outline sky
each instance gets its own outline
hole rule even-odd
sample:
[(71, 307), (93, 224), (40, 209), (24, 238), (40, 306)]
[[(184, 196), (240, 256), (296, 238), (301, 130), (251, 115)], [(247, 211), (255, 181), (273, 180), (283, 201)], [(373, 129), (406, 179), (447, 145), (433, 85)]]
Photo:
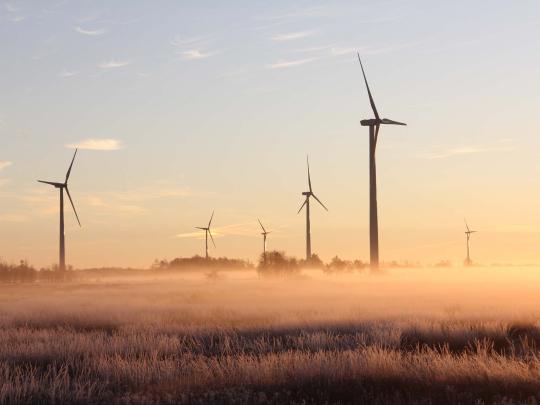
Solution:
[(58, 191), (35, 180), (62, 181), (76, 146), (80, 148), (70, 179), (70, 189), (82, 223), (80, 228), (70, 208), (66, 206), (67, 262), (77, 267), (148, 266), (155, 260), (204, 254), (204, 236), (193, 227), (206, 225), (213, 210), (216, 245), (209, 254), (255, 260), (263, 248), (257, 217), (271, 232), (267, 246), (302, 258), (305, 251), (305, 215), (296, 213), (307, 188), (306, 157), (309, 153), (314, 191), (330, 210), (312, 204), (312, 250), (326, 260), (338, 255), (343, 258), (369, 260), (368, 131), (358, 121), (372, 116), (356, 53), (360, 52), (379, 112), (385, 117), (409, 124), (405, 127), (382, 127), (377, 150), (379, 216), (381, 260), (450, 261), (461, 263), (465, 257), (464, 217), (477, 232), (471, 240), (472, 259), (481, 263), (538, 263), (540, 238), (540, 144), (537, 121), (540, 98), (540, 3), (536, 0), (507, 0), (434, 2), (427, 0), (393, 1), (129, 1), (9, 1), (0, 4), (0, 256), (7, 263), (24, 259), (37, 266), (49, 266), (58, 261)]

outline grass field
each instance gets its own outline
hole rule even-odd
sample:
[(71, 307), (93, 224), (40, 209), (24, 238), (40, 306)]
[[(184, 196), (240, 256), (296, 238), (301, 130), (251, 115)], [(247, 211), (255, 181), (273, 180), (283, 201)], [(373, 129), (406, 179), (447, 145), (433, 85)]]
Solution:
[(540, 341), (540, 268), (487, 267), (474, 269), (453, 268), (435, 269), (396, 269), (375, 277), (365, 273), (328, 277), (313, 270), (293, 279), (258, 279), (255, 271), (233, 272), (210, 278), (200, 275), (101, 278), (62, 284), (1, 285), (0, 292), (0, 403), (385, 403), (535, 403), (540, 400), (540, 360), (537, 345)]

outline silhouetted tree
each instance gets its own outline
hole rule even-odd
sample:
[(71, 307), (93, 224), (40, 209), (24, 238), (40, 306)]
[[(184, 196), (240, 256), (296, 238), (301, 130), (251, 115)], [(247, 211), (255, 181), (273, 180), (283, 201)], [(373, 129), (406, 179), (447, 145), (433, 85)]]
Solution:
[(161, 261), (155, 260), (152, 266), (152, 270), (164, 271), (191, 270), (197, 270), (201, 269), (208, 270), (240, 270), (253, 268), (253, 265), (247, 261), (239, 259), (230, 259), (225, 257), (217, 258), (207, 258), (197, 255), (190, 258), (176, 258), (170, 261), (162, 260)]
[(299, 272), (300, 268), (298, 261), (293, 257), (287, 257), (284, 252), (276, 251), (266, 252), (266, 261), (263, 254), (260, 255), (258, 269), (259, 274), (263, 276), (270, 275), (278, 276), (296, 274)]
[(324, 269), (325, 272), (334, 273), (341, 272), (360, 271), (368, 267), (368, 263), (358, 260), (353, 261), (343, 260), (336, 255), (331, 261), (331, 262), (326, 265)]
[(37, 277), (37, 270), (32, 267), (25, 261), (21, 259), (19, 265), (9, 265), (5, 263), (0, 263), (0, 281), (8, 283), (25, 283), (32, 282), (36, 281)]
[(302, 267), (318, 268), (322, 268), (324, 267), (324, 263), (323, 262), (317, 254), (313, 253), (312, 252), (311, 258), (307, 260), (303, 260), (301, 264)]

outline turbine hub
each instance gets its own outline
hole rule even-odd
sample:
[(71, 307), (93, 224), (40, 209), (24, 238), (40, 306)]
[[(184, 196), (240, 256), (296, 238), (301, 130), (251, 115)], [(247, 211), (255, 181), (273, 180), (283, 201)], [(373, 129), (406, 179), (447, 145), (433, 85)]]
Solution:
[(380, 120), (374, 119), (365, 119), (360, 121), (362, 127), (363, 126), (374, 126), (378, 124), (380, 124)]

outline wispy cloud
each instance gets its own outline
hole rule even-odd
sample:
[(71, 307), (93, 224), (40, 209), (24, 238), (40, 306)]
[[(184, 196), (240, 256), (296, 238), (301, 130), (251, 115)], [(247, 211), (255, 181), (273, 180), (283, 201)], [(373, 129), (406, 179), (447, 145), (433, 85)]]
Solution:
[(100, 36), (108, 32), (107, 31), (105, 28), (103, 28), (94, 30), (90, 30), (84, 29), (78, 26), (74, 29), (79, 33), (89, 36)]
[[(258, 224), (254, 222), (245, 223), (233, 224), (212, 228), (211, 231), (213, 237), (216, 238), (227, 236), (258, 236)], [(199, 230), (195, 231), (185, 232), (174, 235), (175, 238), (196, 238), (201, 239), (205, 237), (205, 231)], [(200, 225), (205, 227), (205, 224)]]
[(212, 37), (206, 36), (197, 36), (191, 37), (177, 36), (170, 41), (171, 46), (181, 49), (175, 53), (181, 56), (182, 59), (187, 60), (198, 60), (205, 59), (224, 52), (220, 50), (209, 50), (212, 46), (211, 44), (213, 41)]
[(0, 171), (1, 171), (9, 166), (13, 165), (11, 161), (0, 161)]
[(98, 65), (99, 68), (104, 69), (111, 69), (123, 67), (130, 65), (133, 62), (126, 60), (122, 61), (112, 60), (107, 62), (103, 62)]
[(9, 2), (6, 2), (4, 5), (5, 8), (7, 12), (13, 13), (19, 11), (20, 9)]
[(512, 151), (516, 149), (513, 145), (509, 144), (506, 142), (500, 142), (499, 144), (490, 146), (481, 146), (477, 145), (465, 146), (453, 148), (449, 148), (431, 152), (424, 153), (419, 155), (420, 158), (427, 159), (442, 159), (466, 155), (487, 153), (494, 152), (499, 152)]
[(303, 65), (317, 60), (320, 58), (307, 58), (305, 59), (295, 60), (283, 61), (279, 61), (274, 63), (267, 66), (267, 68), (272, 69), (276, 69), (292, 67)]
[(192, 49), (180, 52), (180, 54), (184, 60), (195, 60), (204, 59), (215, 55), (221, 52), (216, 51), (208, 52), (203, 52), (199, 50), (195, 49)]
[(59, 77), (66, 78), (75, 76), (79, 73), (75, 71), (70, 71), (66, 69), (64, 69), (59, 73)]
[(91, 138), (79, 142), (65, 145), (68, 148), (75, 148), (91, 150), (111, 151), (116, 150), (122, 149), (123, 145), (122, 141), (115, 139), (107, 139)]
[(299, 32), (295, 32), (283, 34), (276, 35), (271, 37), (272, 42), (273, 41), (280, 42), (290, 41), (305, 38), (313, 35), (315, 33), (312, 31), (303, 31)]
[(346, 48), (340, 47), (342, 48), (336, 47), (335, 47), (331, 49), (332, 56), (333, 55), (338, 56), (350, 54), (353, 54), (357, 52), (357, 49), (355, 48), (350, 47)]
[(18, 7), (12, 4), (13, 3), (6, 2), (5, 4), (4, 2), (4, 7), (7, 13), (8, 14), (0, 18), (4, 18), (8, 21), (15, 23), (21, 22), (26, 18), (20, 14), (21, 9)]
[(175, 36), (170, 42), (171, 45), (182, 48), (188, 46), (199, 45), (204, 44), (210, 42), (212, 38), (207, 36), (184, 37), (182, 36)]
[(8, 21), (15, 23), (21, 22), (21, 21), (25, 20), (25, 17), (23, 16), (17, 15), (19, 16), (10, 16), (6, 17)]
[[(200, 231), (187, 232), (181, 233), (174, 235), (175, 238), (204, 238), (205, 236), (205, 231), (202, 231), (198, 230)], [(212, 234), (213, 236), (217, 236), (218, 235), (214, 235), (213, 231)]]

